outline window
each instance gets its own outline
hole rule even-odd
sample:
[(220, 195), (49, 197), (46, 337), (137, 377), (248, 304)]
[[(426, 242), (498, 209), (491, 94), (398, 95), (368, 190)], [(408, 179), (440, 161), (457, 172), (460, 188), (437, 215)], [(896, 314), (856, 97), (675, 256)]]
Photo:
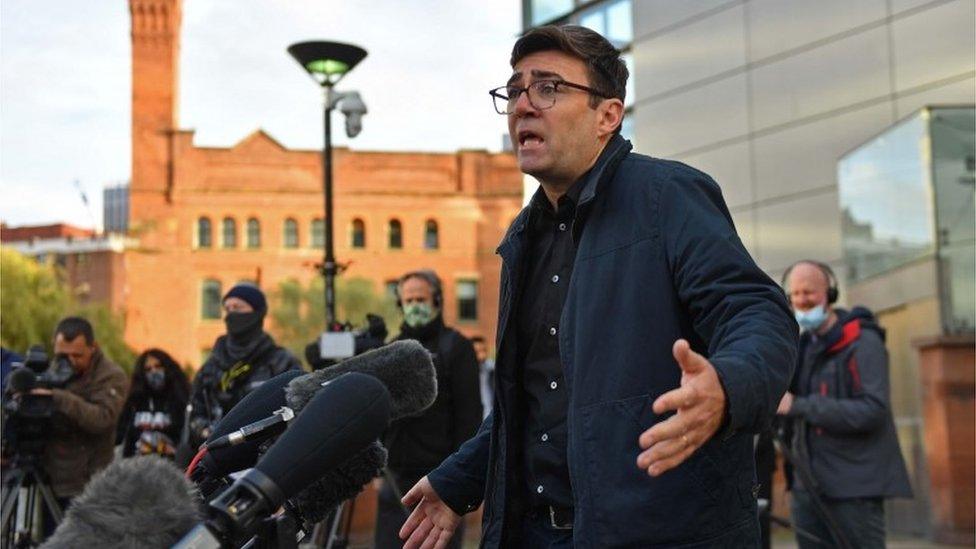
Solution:
[(317, 218), (312, 220), (311, 225), (311, 245), (313, 248), (324, 249), (325, 245), (325, 225), (323, 219)]
[(256, 249), (261, 247), (261, 233), (260, 222), (255, 218), (250, 218), (247, 222), (247, 247), (250, 249)]
[(599, 4), (588, 10), (581, 12), (578, 17), (578, 21), (581, 26), (587, 27), (603, 35), (617, 48), (627, 47), (633, 39), (633, 27), (631, 19), (632, 8), (630, 0), (618, 0)]
[(197, 248), (210, 248), (212, 245), (212, 228), (210, 219), (206, 217), (199, 217), (197, 224)]
[(458, 316), (458, 321), (476, 321), (478, 316), (478, 285), (477, 281), (471, 280), (459, 280), (457, 284)]
[(296, 248), (299, 246), (298, 227), (297, 221), (291, 218), (287, 218), (284, 223), (284, 231), (283, 240), (285, 248)]
[(424, 243), (424, 248), (430, 250), (439, 248), (439, 234), (437, 221), (432, 220), (427, 220), (425, 224)]
[(564, 15), (573, 9), (573, 0), (531, 0), (530, 4), (531, 24), (535, 26), (546, 23), (555, 18)]
[(351, 247), (360, 249), (365, 248), (366, 244), (365, 225), (361, 219), (357, 218), (352, 221), (351, 234)]
[(403, 247), (402, 236), (402, 226), (399, 220), (394, 219), (389, 221), (389, 238), (388, 245), (390, 249), (400, 249)]
[(201, 318), (206, 319), (221, 319), (221, 302), (222, 294), (220, 280), (208, 279), (203, 281), (201, 292)]
[(234, 219), (228, 217), (223, 219), (222, 224), (222, 244), (223, 248), (236, 248), (237, 244), (237, 238), (236, 223)]

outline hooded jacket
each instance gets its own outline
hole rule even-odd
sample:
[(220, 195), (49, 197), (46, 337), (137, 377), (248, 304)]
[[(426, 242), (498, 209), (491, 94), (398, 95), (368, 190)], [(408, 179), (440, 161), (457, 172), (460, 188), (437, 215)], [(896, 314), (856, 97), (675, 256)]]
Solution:
[(855, 307), (850, 311), (835, 309), (839, 321), (820, 338), (809, 332), (802, 333), (800, 344), (800, 361), (791, 388), (795, 398), (788, 415), (793, 421), (793, 446), (799, 458), (807, 460), (819, 493), (831, 498), (912, 497), (912, 492), (897, 438), (891, 409), (888, 364), (884, 329), (878, 325), (873, 314), (864, 307)]

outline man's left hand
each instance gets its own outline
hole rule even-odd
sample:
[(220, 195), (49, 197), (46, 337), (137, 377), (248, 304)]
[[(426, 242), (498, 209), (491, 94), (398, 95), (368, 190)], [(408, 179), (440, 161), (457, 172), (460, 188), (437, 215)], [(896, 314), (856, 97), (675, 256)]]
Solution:
[(637, 458), (637, 466), (648, 471), (651, 476), (658, 476), (682, 463), (717, 431), (723, 422), (726, 408), (726, 396), (714, 367), (705, 357), (693, 351), (686, 340), (680, 339), (673, 345), (673, 354), (682, 372), (680, 387), (661, 395), (653, 404), (653, 413), (662, 414), (672, 410), (677, 412), (672, 417), (655, 425), (640, 435), (638, 442), (643, 451)]

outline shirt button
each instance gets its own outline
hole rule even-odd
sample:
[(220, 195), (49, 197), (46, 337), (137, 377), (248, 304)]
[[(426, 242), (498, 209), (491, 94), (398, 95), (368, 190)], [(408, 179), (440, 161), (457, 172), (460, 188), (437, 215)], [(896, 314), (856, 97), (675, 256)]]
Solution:
[(536, 488), (536, 492), (539, 494), (541, 494), (544, 490), (543, 486), (542, 485), (538, 485)]
[(544, 442), (548, 441), (548, 434), (544, 434), (546, 433), (542, 434), (541, 439)]
[(558, 275), (554, 275), (550, 278), (553, 283), (557, 283), (559, 281), (559, 277)]
[(559, 231), (564, 231), (568, 228), (567, 227), (566, 223), (559, 223), (558, 228)]
[(556, 335), (557, 331), (556, 327), (551, 327), (549, 330), (550, 335)]
[(558, 385), (556, 381), (551, 381), (550, 384), (550, 388), (551, 390), (555, 390), (556, 389)]

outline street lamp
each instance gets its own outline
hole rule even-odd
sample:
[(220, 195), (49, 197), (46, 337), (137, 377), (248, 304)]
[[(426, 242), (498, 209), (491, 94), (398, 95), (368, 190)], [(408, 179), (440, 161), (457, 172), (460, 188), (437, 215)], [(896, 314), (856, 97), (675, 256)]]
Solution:
[(361, 120), (368, 110), (357, 92), (337, 92), (332, 88), (367, 55), (366, 50), (354, 45), (336, 42), (308, 41), (293, 44), (287, 48), (288, 52), (322, 88), (324, 93), (324, 119), (323, 182), (325, 198), (325, 245), (324, 260), (321, 270), (324, 276), (324, 283), (326, 319), (326, 332), (340, 330), (335, 311), (335, 279), (338, 269), (334, 255), (333, 234), (333, 200), (331, 126), (331, 113), (338, 106), (346, 118), (346, 133), (351, 139), (361, 132)]

